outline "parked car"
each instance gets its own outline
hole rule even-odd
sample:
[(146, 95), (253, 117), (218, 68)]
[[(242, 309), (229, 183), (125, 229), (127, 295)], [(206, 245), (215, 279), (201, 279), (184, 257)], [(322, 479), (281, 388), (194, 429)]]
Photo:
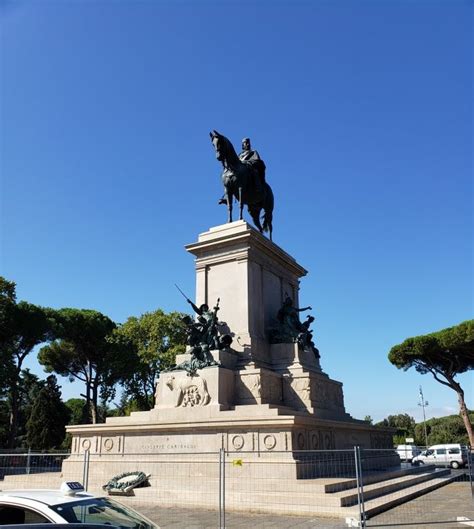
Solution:
[(64, 482), (59, 490), (10, 490), (0, 491), (0, 526), (14, 524), (52, 523), (59, 524), (103, 524), (121, 529), (160, 529), (157, 525), (134, 510), (119, 503), (105, 496), (97, 496), (84, 492), (83, 486), (76, 482)]
[(406, 445), (398, 445), (396, 450), (401, 460), (404, 461), (411, 462), (413, 458), (420, 454), (422, 450), (415, 445), (408, 444)]
[(433, 464), (437, 466), (449, 466), (455, 469), (465, 466), (468, 461), (468, 452), (467, 448), (459, 444), (440, 444), (431, 446), (412, 459), (412, 464)]

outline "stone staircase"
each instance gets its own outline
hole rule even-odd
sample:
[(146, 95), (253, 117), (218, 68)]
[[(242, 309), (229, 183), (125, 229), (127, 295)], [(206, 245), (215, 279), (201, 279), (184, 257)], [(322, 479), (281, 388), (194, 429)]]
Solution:
[[(292, 481), (262, 476), (259, 480), (243, 480), (228, 474), (226, 482), (226, 508), (231, 511), (237, 511), (331, 517), (357, 517), (359, 513), (357, 483), (354, 478), (325, 478), (292, 480)], [(390, 471), (367, 473), (364, 477), (364, 504), (367, 517), (373, 516), (445, 485), (457, 478), (449, 469), (438, 469), (430, 465), (416, 467), (398, 468)], [(200, 483), (200, 476), (188, 475), (187, 480), (173, 476), (161, 476), (151, 475), (149, 487), (134, 489), (134, 496), (122, 496), (118, 498), (121, 502), (137, 507), (141, 505), (155, 505), (165, 507), (177, 507), (183, 504), (183, 498), (189, 498), (189, 508), (218, 509), (219, 479), (208, 477)], [(0, 490), (30, 488), (59, 488), (61, 482), (65, 479), (61, 473), (43, 473), (39, 474), (5, 476), (4, 480), (0, 482)], [(91, 479), (89, 491), (102, 495), (101, 484)]]
[[(270, 512), (276, 514), (333, 517), (357, 517), (359, 513), (357, 486), (356, 480), (349, 478), (325, 478), (298, 480), (291, 482), (268, 478), (264, 478), (257, 484), (247, 481), (242, 482), (230, 479), (226, 482), (226, 508), (231, 511), (256, 512)], [(370, 517), (448, 484), (456, 478), (448, 469), (437, 469), (432, 466), (412, 467), (367, 475), (363, 489), (365, 512)], [(217, 500), (218, 482), (204, 482), (205, 494), (198, 494), (195, 482), (190, 481), (186, 484), (173, 482), (172, 478), (159, 478), (151, 477), (149, 487), (135, 489), (135, 497), (122, 498), (126, 502), (135, 505), (153, 503), (168, 507), (180, 506), (183, 497), (189, 498), (191, 508), (217, 508)]]

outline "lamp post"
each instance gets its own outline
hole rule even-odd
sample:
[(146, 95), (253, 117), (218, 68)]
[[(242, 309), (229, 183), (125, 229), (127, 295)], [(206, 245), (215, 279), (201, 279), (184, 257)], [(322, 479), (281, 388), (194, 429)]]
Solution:
[(423, 394), (422, 387), (420, 384), (419, 391), (420, 402), (417, 404), (422, 407), (423, 411), (423, 424), (424, 428), (425, 444), (426, 448), (428, 448), (428, 439), (426, 421), (425, 407), (429, 405), (428, 401), (426, 401), (425, 402)]

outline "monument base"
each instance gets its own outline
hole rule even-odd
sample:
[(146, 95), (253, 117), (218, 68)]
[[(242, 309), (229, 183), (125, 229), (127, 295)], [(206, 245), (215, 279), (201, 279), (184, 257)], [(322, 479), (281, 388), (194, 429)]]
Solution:
[[(233, 370), (220, 366), (212, 366), (198, 371), (194, 376), (180, 370), (162, 373), (157, 388), (157, 406), (148, 412), (134, 412), (128, 417), (109, 417), (105, 424), (69, 426), (67, 431), (73, 435), (72, 454), (80, 454), (88, 450), (91, 455), (109, 456), (135, 454), (146, 459), (147, 454), (182, 454), (225, 451), (230, 452), (258, 452), (259, 456), (271, 457), (272, 452), (286, 452), (293, 461), (301, 457), (299, 452), (309, 450), (344, 450), (359, 446), (365, 448), (392, 448), (392, 430), (373, 427), (364, 422), (352, 419), (344, 410), (342, 402), (335, 398), (342, 392), (340, 383), (317, 371), (306, 373), (298, 366), (283, 374), (261, 368)], [(297, 477), (297, 471), (293, 470), (293, 476)]]
[[(362, 421), (355, 420), (345, 411), (342, 384), (322, 372), (318, 354), (312, 347), (302, 348), (296, 343), (269, 344), (270, 331), (278, 325), (278, 315), (283, 302), (291, 296), (295, 314), (302, 311), (297, 308), (299, 280), (306, 272), (294, 259), (243, 221), (215, 227), (200, 236), (198, 242), (186, 248), (196, 256), (196, 304), (214, 305), (220, 298), (218, 329), (233, 337), (232, 350), (210, 351), (217, 364), (191, 373), (179, 369), (161, 373), (156, 390), (156, 408), (146, 412), (134, 412), (128, 417), (109, 417), (105, 424), (71, 426), (66, 429), (72, 436), (72, 456), (63, 463), (63, 477), (74, 479), (86, 451), (90, 456), (89, 485), (99, 487), (114, 475), (131, 470), (143, 469), (158, 478), (151, 483), (157, 498), (172, 490), (176, 492), (175, 501), (187, 506), (188, 500), (179, 494), (180, 490), (199, 491), (202, 506), (206, 505), (202, 483), (217, 483), (219, 456), (266, 465), (245, 465), (239, 475), (249, 480), (258, 478), (255, 468), (262, 470), (278, 483), (325, 476), (346, 469), (354, 473), (354, 446), (371, 449), (371, 457), (363, 464), (371, 468), (386, 468), (400, 463), (395, 451), (377, 451), (377, 449), (392, 449), (392, 430), (376, 428)], [(177, 357), (178, 366), (191, 358), (188, 353)], [(244, 495), (247, 480), (243, 479), (238, 484)]]

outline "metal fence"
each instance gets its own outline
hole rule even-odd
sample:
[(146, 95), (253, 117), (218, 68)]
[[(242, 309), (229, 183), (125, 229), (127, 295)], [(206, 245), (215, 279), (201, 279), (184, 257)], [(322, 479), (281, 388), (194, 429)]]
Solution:
[(0, 480), (3, 480), (5, 476), (9, 475), (42, 474), (48, 472), (60, 472), (63, 460), (71, 455), (67, 452), (54, 452), (42, 453), (33, 451), (23, 452), (14, 452), (0, 452)]
[(315, 528), (370, 527), (474, 527), (474, 506), (472, 457), (468, 458), (466, 466), (458, 469), (429, 465), (413, 465), (408, 462), (399, 463), (394, 450), (371, 450), (355, 447), (349, 450), (274, 452), (234, 451), (173, 453), (149, 453), (108, 455), (85, 452), (79, 454), (59, 453), (0, 453), (0, 489), (25, 488), (58, 488), (63, 480), (81, 481), (91, 493), (104, 494), (102, 487), (112, 477), (125, 472), (143, 471), (149, 476), (148, 483), (117, 499), (142, 512), (163, 528), (200, 528), (215, 527), (231, 529), (246, 527), (287, 528), (293, 526), (303, 529)]

